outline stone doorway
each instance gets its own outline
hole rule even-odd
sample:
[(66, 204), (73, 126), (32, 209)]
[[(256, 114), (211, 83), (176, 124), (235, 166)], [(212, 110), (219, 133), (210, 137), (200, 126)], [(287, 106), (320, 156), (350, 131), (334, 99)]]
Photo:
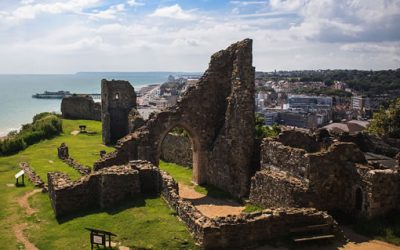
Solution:
[(357, 187), (355, 191), (355, 209), (359, 212), (363, 211), (362, 210), (363, 204), (363, 192), (361, 188), (359, 187)]
[[(198, 185), (206, 184), (205, 177), (205, 166), (202, 160), (202, 155), (201, 150), (200, 141), (199, 137), (195, 134), (193, 130), (187, 128), (186, 126), (176, 125), (171, 128), (161, 135), (159, 142), (158, 153), (158, 159), (164, 160), (188, 167), (192, 168), (192, 181)], [(179, 157), (187, 157), (183, 161)]]

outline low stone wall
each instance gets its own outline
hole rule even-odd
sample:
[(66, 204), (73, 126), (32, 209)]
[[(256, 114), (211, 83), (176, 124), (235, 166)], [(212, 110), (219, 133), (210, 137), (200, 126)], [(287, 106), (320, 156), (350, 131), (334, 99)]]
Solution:
[(70, 158), (62, 159), (65, 163), (73, 168), (77, 171), (82, 175), (87, 175), (91, 173), (91, 169), (89, 167), (82, 165), (74, 160), (73, 158), (69, 157)]
[(75, 119), (94, 120), (101, 121), (101, 104), (93, 101), (93, 98), (87, 95), (73, 95), (68, 97), (63, 98), (61, 104), (61, 110), (63, 118), (71, 119)]
[(290, 208), (268, 209), (258, 212), (251, 213), (232, 216), (209, 218), (205, 216), (192, 205), (191, 203), (180, 198), (179, 193), (178, 184), (166, 173), (160, 170), (162, 182), (162, 195), (169, 205), (176, 211), (178, 215), (187, 225), (196, 242), (205, 249), (241, 249), (256, 246), (266, 240), (288, 236), (291, 227), (301, 224), (326, 224), (330, 225), (334, 233), (338, 233), (337, 224), (327, 213), (319, 211), (313, 208)]
[(90, 168), (80, 164), (74, 160), (74, 159), (69, 156), (69, 151), (68, 146), (64, 143), (62, 143), (58, 149), (58, 151), (57, 149), (59, 159), (60, 159), (65, 163), (73, 168), (77, 171), (82, 175), (86, 175), (90, 174), (91, 170)]
[(303, 149), (290, 147), (283, 144), (281, 142), (269, 139), (263, 141), (261, 148), (261, 170), (273, 169), (277, 169), (289, 172), (290, 173), (295, 176), (301, 177), (305, 177), (308, 171), (309, 165), (307, 156), (307, 152)]
[(305, 179), (300, 179), (290, 176), (286, 172), (276, 171), (262, 170), (264, 171), (259, 171), (251, 178), (251, 189), (249, 198), (251, 203), (263, 207), (311, 207), (314, 205), (311, 201), (312, 196), (308, 194), (308, 183)]
[(188, 167), (192, 167), (192, 159), (193, 161), (191, 141), (190, 143), (190, 137), (176, 135), (172, 134), (167, 134), (164, 139), (161, 145), (161, 153), (160, 158), (167, 162), (171, 162)]
[(36, 173), (30, 166), (27, 162), (21, 162), (19, 165), (21, 170), (25, 170), (24, 171), (30, 181), (37, 187), (45, 188), (45, 184), (42, 179), (41, 179), (39, 175), (36, 174)]
[(48, 173), (49, 196), (55, 213), (57, 217), (66, 215), (91, 208), (109, 208), (129, 198), (139, 197), (141, 191), (139, 171), (133, 169), (129, 166), (116, 166), (107, 168), (84, 177), (77, 181), (72, 181), (65, 173), (53, 172)]

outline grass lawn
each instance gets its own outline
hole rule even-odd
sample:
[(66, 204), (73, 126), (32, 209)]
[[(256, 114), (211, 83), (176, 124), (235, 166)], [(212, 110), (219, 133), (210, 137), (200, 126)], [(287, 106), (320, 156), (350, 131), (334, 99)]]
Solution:
[[(57, 147), (64, 141), (69, 147), (70, 156), (84, 165), (91, 166), (99, 157), (99, 150), (113, 151), (113, 148), (102, 145), (101, 140), (101, 123), (96, 121), (68, 120), (63, 120), (63, 127), (64, 133), (58, 137), (38, 143), (15, 155), (6, 157), (0, 157), (0, 249), (23, 249), (22, 244), (17, 241), (12, 230), (13, 225), (21, 223), (28, 223), (28, 227), (24, 234), (40, 249), (89, 249), (89, 232), (83, 228), (90, 227), (111, 231), (116, 234), (114, 241), (122, 242), (122, 245), (134, 248), (149, 249), (196, 249), (193, 240), (187, 230), (185, 225), (176, 218), (173, 212), (160, 197), (148, 197), (132, 200), (110, 210), (84, 211), (73, 218), (66, 218), (62, 221), (56, 221), (47, 194), (39, 193), (30, 198), (30, 205), (39, 212), (28, 217), (22, 209), (16, 199), (35, 188), (27, 181), (27, 187), (14, 188), (6, 185), (14, 183), (14, 174), (19, 171), (18, 162), (27, 161), (46, 182), (47, 180), (46, 174), (50, 171), (59, 171), (67, 173), (74, 179), (81, 177), (77, 172), (57, 158)], [(86, 125), (89, 132), (95, 132), (92, 134), (71, 135), (72, 130), (78, 130), (81, 124)]]
[(193, 183), (192, 180), (192, 169), (190, 168), (173, 163), (167, 162), (160, 160), (159, 167), (163, 170), (170, 174), (177, 182), (193, 187), (198, 192), (202, 194), (207, 195), (214, 198), (223, 199), (227, 199), (234, 200), (240, 202), (229, 194), (229, 193), (211, 185), (204, 185), (200, 186)]

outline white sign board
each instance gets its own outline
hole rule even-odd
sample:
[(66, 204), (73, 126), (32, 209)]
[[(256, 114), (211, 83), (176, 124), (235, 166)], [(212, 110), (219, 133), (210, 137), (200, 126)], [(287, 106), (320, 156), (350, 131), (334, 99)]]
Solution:
[(15, 177), (16, 179), (23, 175), (25, 173), (24, 170), (22, 170), (16, 174)]
[(93, 243), (100, 244), (104, 244), (103, 239), (104, 241), (104, 237), (95, 235), (93, 235)]

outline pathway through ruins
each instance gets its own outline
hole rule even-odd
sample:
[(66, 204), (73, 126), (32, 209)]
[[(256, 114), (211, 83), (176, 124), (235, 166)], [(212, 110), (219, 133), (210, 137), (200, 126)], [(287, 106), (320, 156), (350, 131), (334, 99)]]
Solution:
[(191, 202), (200, 212), (206, 216), (211, 218), (219, 216), (235, 215), (239, 215), (243, 211), (245, 207), (235, 201), (219, 199), (207, 196), (198, 192), (192, 187), (179, 183), (179, 194), (182, 198)]
[[(17, 224), (13, 226), (13, 231), (16, 237), (24, 246), (26, 250), (37, 250), (39, 249), (34, 246), (34, 244), (30, 242), (28, 238), (25, 236), (23, 231), (28, 227), (28, 223), (24, 223), (20, 224)], [(29, 192), (28, 192), (18, 199), (18, 203), (25, 211), (27, 215), (31, 215), (37, 211), (29, 205), (29, 198), (35, 194), (42, 191), (40, 190), (42, 189), (35, 189)]]

